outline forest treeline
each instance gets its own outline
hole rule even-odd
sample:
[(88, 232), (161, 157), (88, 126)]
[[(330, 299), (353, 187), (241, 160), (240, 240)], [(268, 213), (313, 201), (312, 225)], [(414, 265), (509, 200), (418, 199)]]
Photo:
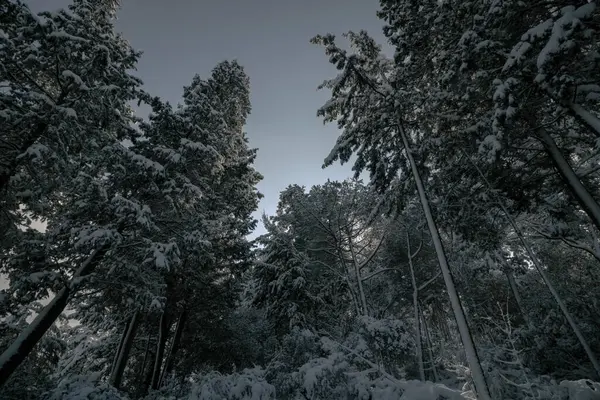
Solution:
[[(252, 216), (262, 196), (256, 187), (263, 177), (254, 167), (257, 150), (250, 147), (244, 127), (251, 110), (249, 78), (238, 61), (220, 61), (206, 78), (196, 75), (182, 91), (182, 103), (173, 105), (146, 91), (134, 70), (141, 56), (114, 28), (119, 5), (116, 0), (74, 0), (67, 10), (34, 13), (20, 0), (0, 0), (0, 273), (7, 287), (0, 292), (0, 393), (1, 399), (294, 399), (428, 400), (449, 399), (600, 399), (600, 159), (600, 14), (594, 1), (380, 0), (379, 16), (394, 57), (389, 58), (365, 31), (348, 32), (341, 44), (331, 33), (312, 38), (339, 73), (319, 86), (331, 94), (316, 116), (339, 127), (341, 133), (323, 166), (353, 161), (354, 179), (328, 182), (308, 188), (292, 184), (281, 192), (275, 215), (262, 217), (266, 233), (251, 241), (257, 222)], [(135, 114), (141, 104), (152, 110), (146, 119)]]

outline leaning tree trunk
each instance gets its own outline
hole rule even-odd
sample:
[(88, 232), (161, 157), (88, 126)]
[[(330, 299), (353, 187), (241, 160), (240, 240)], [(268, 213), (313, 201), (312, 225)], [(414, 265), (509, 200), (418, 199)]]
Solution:
[(137, 331), (139, 315), (139, 311), (135, 311), (127, 325), (126, 333), (123, 341), (118, 353), (116, 362), (110, 376), (109, 381), (115, 388), (119, 389), (132, 345)]
[(586, 109), (580, 105), (572, 102), (568, 104), (568, 108), (575, 117), (577, 119), (585, 125), (586, 125), (596, 137), (600, 137), (600, 120)]
[(126, 340), (129, 329), (129, 324), (130, 326), (131, 319), (128, 319), (125, 324), (115, 355), (113, 361), (110, 371), (111, 371), (111, 376), (114, 370), (115, 370), (119, 360), (123, 346), (123, 344)]
[(159, 384), (162, 364), (163, 364), (164, 353), (168, 336), (169, 329), (169, 325), (167, 313), (165, 309), (161, 315), (159, 329), (159, 333), (158, 337), (157, 348), (155, 357), (153, 370), (151, 384), (151, 388), (155, 390), (159, 389)]
[[(523, 233), (512, 216), (502, 202), (497, 203), (515, 232), (518, 238), (533, 264), (551, 293), (580, 343), (584, 349), (599, 378), (600, 376), (600, 364), (591, 348), (582, 333), (578, 325), (555, 288), (546, 272), (540, 264), (538, 259), (535, 255), (528, 242), (526, 241)], [(468, 157), (467, 158), (476, 169), (491, 193), (493, 188), (479, 167)]]
[(522, 299), (515, 281), (512, 271), (508, 270), (504, 273), (506, 273), (507, 279), (512, 293), (520, 313), (523, 318), (525, 322), (529, 327), (533, 327), (528, 315), (527, 315), (524, 307), (522, 301)]
[[(31, 323), (28, 327), (23, 330), (13, 342), (0, 356), (0, 387), (4, 385), (12, 374), (27, 357), (39, 341), (58, 318), (67, 306), (70, 295), (74, 290), (70, 284), (61, 289), (54, 298)], [(103, 257), (108, 247), (107, 245), (95, 250), (85, 261), (74, 276), (72, 282), (78, 278), (85, 276), (91, 273)]]
[(180, 346), (181, 340), (187, 317), (186, 309), (184, 309), (180, 313), (175, 330), (174, 336), (166, 358), (165, 365), (159, 381), (159, 388), (163, 385), (165, 380), (167, 376), (172, 370), (174, 365), (175, 359), (176, 354)]
[(554, 140), (546, 130), (542, 128), (538, 130), (540, 138), (547, 152), (552, 159), (556, 168), (573, 195), (579, 204), (589, 217), (598, 229), (600, 229), (600, 205), (583, 185), (577, 175), (563, 155)]
[[(150, 349), (149, 356), (148, 365), (144, 364), (142, 383), (141, 384), (140, 397), (143, 397), (147, 395), (152, 383), (152, 378), (154, 369), (154, 365), (156, 357), (156, 348), (154, 349)], [(150, 341), (150, 336), (149, 339)]]
[(410, 238), (407, 232), (407, 246), (409, 266), (411, 276), (411, 280), (413, 288), (413, 303), (415, 323), (415, 329), (416, 351), (420, 380), (424, 381), (426, 380), (425, 376), (423, 356), (421, 327), (420, 318), (418, 298), (418, 289), (412, 260)]
[[(137, 381), (139, 383), (137, 387), (137, 391), (140, 397), (142, 397), (147, 393), (147, 389), (150, 383), (151, 376), (152, 375), (146, 373), (147, 370), (152, 370), (151, 366), (146, 368), (148, 360), (150, 359), (151, 349), (150, 350), (151, 337), (152, 336), (148, 335), (144, 352), (144, 356), (142, 360), (141, 366), (138, 374)], [(147, 375), (151, 375), (147, 379), (146, 378)]]
[(420, 200), (432, 239), (447, 290), (467, 359), (477, 394), (480, 400), (491, 400), (487, 384), (465, 315), (454, 281), (436, 223), (435, 223), (423, 183), (415, 161), (413, 157), (406, 133), (403, 126), (400, 123), (398, 126), (400, 134), (417, 188)]
[(600, 378), (600, 364), (590, 346), (580, 330), (578, 325), (568, 309), (546, 273), (540, 264), (537, 258), (520, 230), (517, 226), (514, 220), (503, 205), (502, 206), (503, 210), (510, 222), (532, 262), (557, 303), (586, 353), (592, 364), (599, 378)]

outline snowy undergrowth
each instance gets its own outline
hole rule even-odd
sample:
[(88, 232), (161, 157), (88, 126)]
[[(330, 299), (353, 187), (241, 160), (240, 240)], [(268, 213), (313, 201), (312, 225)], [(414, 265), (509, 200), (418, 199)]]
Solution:
[(60, 381), (55, 389), (46, 394), (43, 398), (45, 400), (79, 400), (83, 399), (94, 400), (128, 400), (129, 398), (107, 383), (100, 381), (100, 376), (97, 374), (91, 374), (87, 375), (72, 375)]
[(189, 400), (199, 400), (228, 399), (235, 400), (266, 400), (275, 399), (275, 387), (267, 382), (264, 377), (264, 370), (257, 368), (244, 370), (240, 373), (235, 373), (228, 375), (223, 375), (216, 372), (212, 372), (206, 375), (192, 379), (197, 382), (193, 382)]

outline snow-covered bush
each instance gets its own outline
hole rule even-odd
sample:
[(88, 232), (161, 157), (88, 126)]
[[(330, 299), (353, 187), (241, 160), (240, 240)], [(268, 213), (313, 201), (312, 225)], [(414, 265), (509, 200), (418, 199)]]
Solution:
[(70, 375), (96, 373), (100, 375), (105, 375), (108, 373), (109, 361), (117, 344), (114, 339), (116, 335), (110, 336), (107, 332), (96, 333), (87, 329), (83, 326), (77, 326), (66, 331), (71, 335), (67, 344), (67, 350), (61, 357), (58, 362), (55, 374), (58, 378), (68, 377)]
[(565, 388), (568, 392), (569, 400), (596, 400), (600, 399), (600, 383), (591, 381), (586, 379), (574, 381), (564, 381), (560, 382), (560, 387)]
[[(366, 319), (357, 330), (365, 335), (355, 333), (342, 343), (325, 336), (321, 337), (307, 330), (296, 329), (284, 339), (282, 351), (277, 360), (269, 366), (266, 376), (275, 387), (278, 400), (318, 399), (337, 400), (347, 399), (368, 400), (386, 400), (397, 399), (416, 400), (461, 399), (460, 392), (431, 382), (406, 381), (398, 378), (387, 371), (382, 361), (383, 345), (389, 342), (389, 348), (401, 357), (412, 343), (401, 334), (403, 330), (401, 322)], [(395, 360), (395, 365), (402, 364), (403, 359)], [(389, 364), (393, 359), (387, 354)]]
[[(374, 365), (361, 366), (352, 354), (338, 352), (330, 354), (327, 358), (320, 358), (311, 360), (292, 374), (300, 384), (296, 391), (301, 395), (296, 398), (343, 400), (347, 399), (368, 400), (394, 400), (398, 399), (411, 400), (463, 399), (459, 390), (450, 389), (443, 385), (413, 380), (409, 381), (394, 378)], [(363, 361), (363, 365), (369, 363)]]
[(359, 319), (358, 333), (359, 337), (363, 339), (364, 343), (367, 347), (364, 351), (367, 357), (382, 363), (388, 371), (397, 374), (403, 374), (404, 367), (414, 361), (414, 334), (411, 327), (407, 326), (404, 321), (392, 319), (379, 319), (364, 316)]
[(268, 400), (275, 399), (275, 387), (268, 383), (264, 377), (264, 371), (260, 368), (244, 369), (241, 373), (235, 373), (227, 375), (223, 375), (213, 371), (205, 375), (197, 376), (191, 378), (192, 384), (191, 392), (188, 398), (190, 400), (219, 400), (223, 399), (236, 400)]
[(123, 394), (116, 389), (105, 382), (101, 382), (99, 374), (90, 374), (86, 375), (75, 375), (69, 376), (59, 382), (56, 388), (45, 394), (43, 400), (79, 400), (83, 399), (92, 400), (128, 400), (128, 397)]

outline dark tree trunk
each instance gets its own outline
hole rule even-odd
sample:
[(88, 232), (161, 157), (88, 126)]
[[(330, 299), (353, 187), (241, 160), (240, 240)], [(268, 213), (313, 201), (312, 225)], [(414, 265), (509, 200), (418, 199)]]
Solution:
[(156, 353), (154, 363), (151, 384), (152, 389), (158, 389), (159, 387), (160, 374), (164, 356), (164, 351), (166, 346), (166, 342), (168, 337), (169, 327), (169, 323), (167, 314), (165, 309), (162, 314), (160, 319), (158, 340)]
[(179, 316), (174, 335), (165, 363), (165, 366), (160, 378), (159, 383), (159, 388), (164, 382), (164, 381), (173, 368), (175, 359), (176, 353), (179, 348), (186, 320), (187, 314), (185, 309), (181, 311)]
[(64, 310), (68, 302), (71, 291), (68, 287), (64, 287), (43, 310), (26, 329), (22, 331), (9, 347), (4, 351), (0, 357), (0, 387), (6, 383), (11, 375), (26, 358), (35, 346)]
[(474, 384), (476, 393), (481, 400), (491, 400), (489, 390), (473, 338), (461, 300), (457, 290), (444, 247), (440, 236), (438, 227), (434, 219), (425, 188), (424, 183), (413, 156), (409, 141), (409, 137), (405, 131), (403, 126), (399, 123), (398, 128), (417, 188), (420, 201), (426, 220), (444, 280), (463, 346)]
[(122, 379), (124, 370), (128, 360), (130, 351), (136, 334), (139, 317), (139, 311), (136, 311), (131, 318), (127, 325), (126, 333), (117, 357), (115, 365), (110, 377), (110, 382), (115, 388), (119, 389)]
[[(4, 385), (12, 374), (27, 357), (39, 341), (58, 318), (67, 306), (70, 295), (73, 290), (68, 286), (64, 286), (54, 298), (42, 311), (27, 328), (23, 330), (13, 342), (0, 356), (0, 388)], [(86, 260), (74, 276), (74, 278), (82, 277), (91, 273), (103, 257), (108, 247), (108, 245), (94, 251)]]
[[(149, 358), (147, 368), (145, 362), (142, 370), (143, 378), (141, 389), (141, 393), (140, 397), (143, 397), (147, 395), (152, 382), (153, 369), (155, 357), (156, 355), (155, 350), (150, 350), (148, 356), (149, 354)], [(150, 336), (149, 338), (148, 346), (150, 346)]]
[(542, 127), (538, 132), (539, 137), (554, 164), (556, 169), (559, 173), (573, 196), (598, 229), (600, 229), (600, 204), (596, 201), (585, 187), (560, 150), (551, 136)]
[(151, 353), (150, 348), (151, 337), (148, 335), (144, 352), (144, 356), (140, 367), (136, 381), (137, 385), (136, 390), (141, 396), (145, 394), (146, 389), (145, 382), (145, 375), (147, 362)]
[(113, 361), (110, 372), (111, 377), (116, 368), (123, 347), (123, 343), (124, 343), (127, 336), (131, 320), (130, 318), (125, 324), (125, 326), (122, 333), (119, 344), (116, 351)]

